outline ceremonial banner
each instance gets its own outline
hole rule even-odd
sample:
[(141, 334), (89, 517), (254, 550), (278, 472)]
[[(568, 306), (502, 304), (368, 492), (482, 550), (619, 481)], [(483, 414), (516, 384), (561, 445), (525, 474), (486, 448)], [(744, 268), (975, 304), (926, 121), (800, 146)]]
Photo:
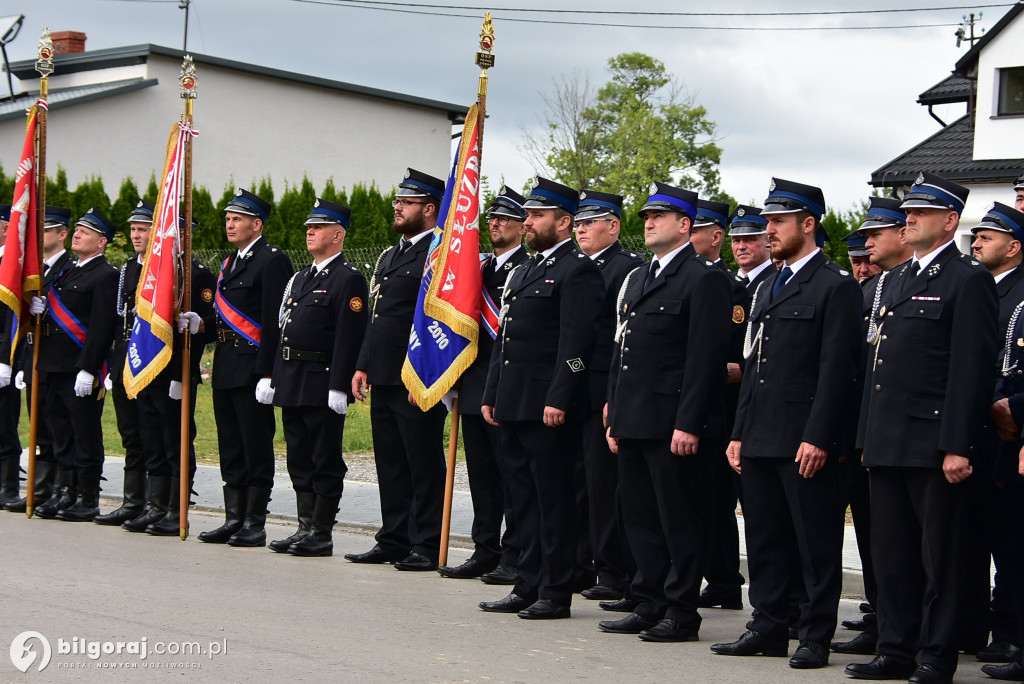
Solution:
[(171, 358), (175, 328), (174, 314), (179, 243), (179, 205), (185, 142), (193, 132), (189, 126), (176, 122), (170, 133), (162, 176), (163, 180), (154, 209), (154, 221), (136, 294), (136, 315), (130, 338), (124, 371), (124, 383), (127, 395), (133, 399), (166, 367)]
[(447, 184), (424, 270), (402, 376), (405, 385), (420, 408), (426, 410), (435, 405), (451, 388), (476, 357), (479, 332), (481, 279), (479, 247), (480, 123), (478, 116), (478, 105), (474, 104), (467, 114), (458, 152)]
[(37, 229), (36, 164), (35, 142), (39, 107), (46, 107), (45, 102), (39, 100), (29, 110), (25, 141), (20, 162), (17, 168), (14, 194), (3, 259), (0, 263), (0, 301), (13, 311), (11, 329), (7, 331), (11, 342), (11, 359), (1, 360), (9, 365), (13, 364), (14, 354), (22, 332), (20, 323), (28, 317), (28, 303), (41, 287), (39, 250)]

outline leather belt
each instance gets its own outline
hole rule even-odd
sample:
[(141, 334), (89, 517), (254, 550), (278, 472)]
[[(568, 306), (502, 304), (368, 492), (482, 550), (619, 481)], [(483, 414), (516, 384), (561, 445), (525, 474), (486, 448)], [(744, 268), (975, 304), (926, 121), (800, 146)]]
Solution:
[(46, 337), (56, 335), (65, 334), (64, 330), (57, 325), (43, 324), (41, 327), (41, 332), (42, 336)]
[(233, 330), (222, 328), (217, 328), (217, 341), (221, 343), (233, 343), (233, 346), (237, 347), (243, 344), (251, 346), (256, 346), (250, 341), (241, 336)]
[(331, 354), (327, 352), (321, 352), (300, 350), (286, 346), (281, 348), (281, 355), (284, 360), (307, 361), (322, 363), (328, 363), (331, 359)]

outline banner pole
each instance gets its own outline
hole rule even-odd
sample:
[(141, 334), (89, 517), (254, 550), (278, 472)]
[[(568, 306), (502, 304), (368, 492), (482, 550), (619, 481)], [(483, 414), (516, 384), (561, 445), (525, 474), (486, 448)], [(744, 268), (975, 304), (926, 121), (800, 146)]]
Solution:
[[(192, 147), (193, 101), (197, 98), (195, 68), (191, 55), (185, 55), (179, 79), (181, 96), (184, 100), (184, 121), (187, 128), (184, 151), (183, 189), (184, 228), (180, 234), (183, 263), (183, 280), (181, 288), (181, 308), (183, 312), (191, 310), (192, 263)], [(188, 518), (191, 489), (190, 477), (192, 384), (191, 377), (191, 334), (188, 329), (182, 331), (181, 378), (182, 387), (181, 410), (180, 445), (179, 531), (182, 542), (188, 538)]]
[[(439, 566), (447, 565), (454, 489), (454, 483), (460, 418), (459, 409), (459, 401), (457, 397), (453, 401), (452, 405), (444, 500), (439, 558)], [(491, 12), (486, 12), (480, 35), (480, 50), (476, 54), (476, 63), (481, 69), (478, 84), (478, 121), (479, 131), (478, 135), (481, 163), (482, 161), (483, 137), (488, 79), (487, 70), (495, 65), (492, 51), (494, 44), (494, 32)], [(457, 389), (460, 383), (456, 383)]]
[[(53, 61), (54, 50), (50, 33), (47, 26), (41, 36), (35, 69), (40, 75), (40, 86), (39, 99), (43, 104), (37, 108), (37, 145), (36, 222), (37, 265), (40, 278), (44, 277), (43, 262), (43, 238), (45, 218), (46, 194), (46, 144), (48, 111), (45, 104), (48, 97), (48, 76), (54, 72)], [(29, 412), (30, 416), (26, 495), (26, 517), (31, 518), (33, 514), (36, 470), (36, 455), (38, 440), (39, 400), (40, 386), (37, 366), (39, 358), (41, 342), (42, 315), (34, 315), (33, 320), (33, 350), (31, 364), (31, 392)]]

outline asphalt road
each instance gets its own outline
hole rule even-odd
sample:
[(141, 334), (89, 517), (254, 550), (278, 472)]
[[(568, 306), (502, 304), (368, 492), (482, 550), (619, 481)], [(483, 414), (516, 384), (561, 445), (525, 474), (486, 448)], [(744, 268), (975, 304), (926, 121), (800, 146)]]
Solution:
[[(700, 643), (650, 644), (633, 637), (599, 633), (596, 622), (611, 615), (577, 596), (571, 620), (535, 622), (480, 612), (477, 602), (502, 598), (508, 588), (488, 586), (474, 580), (449, 580), (432, 573), (402, 573), (389, 566), (361, 566), (343, 560), (341, 553), (369, 549), (373, 539), (360, 530), (337, 528), (335, 537), (337, 557), (307, 560), (267, 551), (201, 544), (193, 535), (186, 541), (127, 533), (119, 528), (27, 518), (4, 512), (0, 516), (0, 607), (0, 682), (193, 681), (230, 682), (560, 682), (579, 680), (602, 682), (844, 682), (843, 665), (862, 658), (836, 655), (828, 669), (795, 672), (784, 659), (715, 657), (708, 649), (710, 643), (735, 639), (743, 631), (748, 611), (705, 610)], [(51, 661), (43, 671), (18, 672), (5, 652), (19, 634), (29, 630), (42, 634), (51, 647)], [(962, 657), (957, 682), (988, 681), (973, 658)], [(216, 527), (218, 519), (198, 512), (192, 516), (193, 531)], [(204, 654), (173, 653), (181, 642), (197, 642)], [(857, 602), (844, 600), (839, 611), (844, 619), (857, 615)], [(122, 654), (102, 654), (103, 642), (124, 642)], [(25, 642), (35, 654), (37, 667), (44, 648), (37, 638)], [(269, 529), (271, 539), (289, 534), (289, 528), (275, 522)], [(127, 653), (130, 642), (144, 643), (148, 657)], [(452, 562), (464, 560), (469, 551), (455, 548)], [(89, 648), (100, 649), (95, 660), (88, 655)], [(87, 653), (63, 653), (75, 646)]]

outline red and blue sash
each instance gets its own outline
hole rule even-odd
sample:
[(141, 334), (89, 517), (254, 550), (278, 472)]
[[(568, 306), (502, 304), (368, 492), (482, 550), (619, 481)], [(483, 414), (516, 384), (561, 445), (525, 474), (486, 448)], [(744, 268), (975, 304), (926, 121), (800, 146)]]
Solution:
[[(60, 328), (76, 343), (79, 348), (84, 348), (87, 333), (87, 329), (63, 303), (56, 289), (52, 287), (47, 298), (51, 316)], [(106, 359), (104, 359), (100, 372), (100, 378), (106, 377), (109, 371)]]
[(222, 320), (238, 335), (259, 348), (261, 340), (261, 326), (232, 305), (221, 293), (220, 285), (223, 278), (225, 269), (230, 260), (229, 256), (224, 262), (218, 276), (215, 299), (215, 307)]
[[(483, 327), (492, 339), (496, 339), (499, 327), (499, 314), (500, 310), (491, 297), (487, 289), (486, 284), (482, 284), (482, 303), (480, 315), (480, 320)], [(481, 265), (481, 272), (482, 276), (490, 261), (486, 259)]]

